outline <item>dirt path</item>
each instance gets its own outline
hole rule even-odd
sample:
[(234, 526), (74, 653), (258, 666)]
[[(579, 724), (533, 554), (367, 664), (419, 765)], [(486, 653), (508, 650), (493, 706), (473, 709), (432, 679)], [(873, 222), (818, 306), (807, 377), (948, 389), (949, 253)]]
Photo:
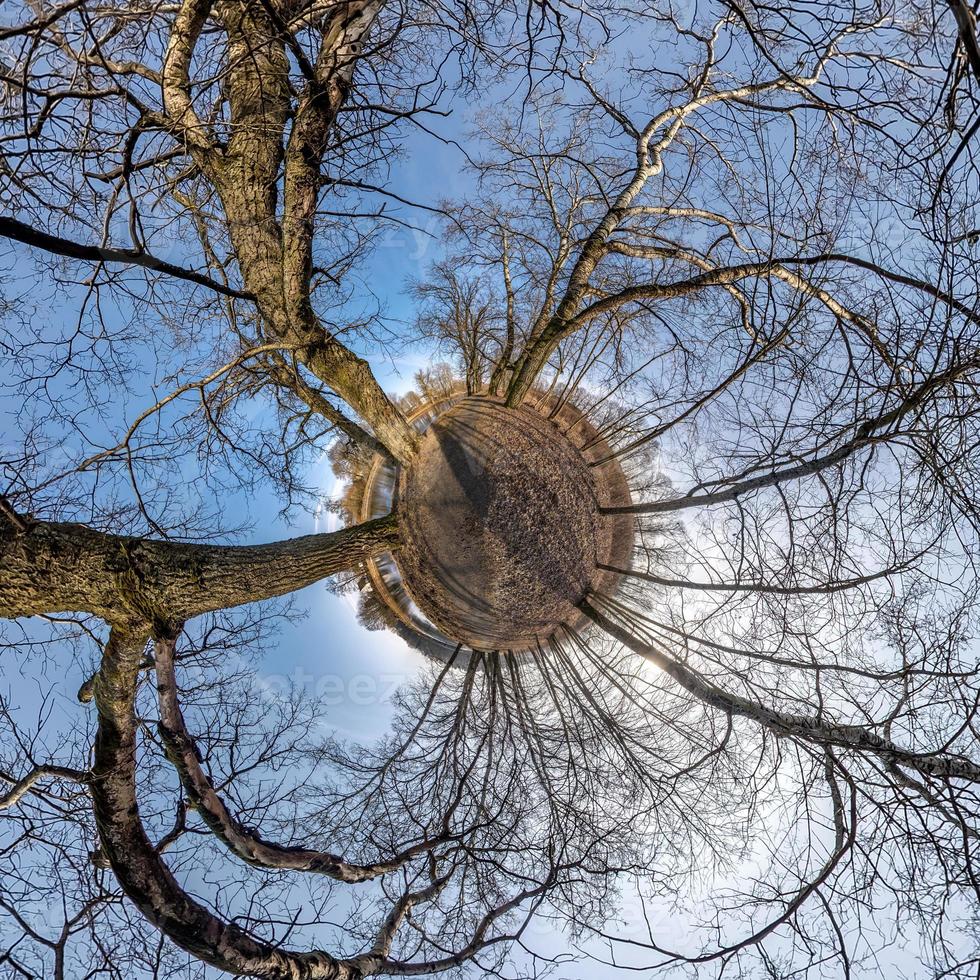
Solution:
[(531, 408), (513, 410), (486, 398), (466, 398), (433, 423), (427, 431), (417, 460), (402, 478), (400, 506), (405, 543), (397, 558), (406, 586), (419, 607), (448, 637), (479, 649), (524, 649), (548, 638), (562, 624), (579, 623), (576, 604), (599, 577), (596, 563), (609, 563), (615, 546), (609, 522), (598, 515), (599, 491), (587, 462), (555, 425)]

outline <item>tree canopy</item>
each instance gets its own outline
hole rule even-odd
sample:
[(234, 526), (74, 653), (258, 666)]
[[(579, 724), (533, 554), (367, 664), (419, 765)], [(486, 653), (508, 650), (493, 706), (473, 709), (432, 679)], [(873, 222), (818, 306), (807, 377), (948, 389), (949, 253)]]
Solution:
[[(11, 687), (0, 695), (0, 974), (27, 977), (235, 975), (308, 979), (420, 974), (543, 976), (579, 952), (595, 970), (738, 976), (871, 975), (893, 961), (918, 976), (975, 976), (980, 958), (977, 598), (980, 326), (978, 176), (980, 53), (975, 13), (964, 1), (764, 4), (748, 0), (521, 3), (516, 0), (181, 0), (175, 3), (14, 0), (0, 13), (0, 315), (4, 428), (0, 469), (0, 662)], [(526, 482), (510, 457), (470, 486), (476, 514), (507, 496), (522, 542), (494, 572), (531, 597), (534, 580), (571, 567), (577, 594), (549, 633), (508, 650), (455, 630), (441, 603), (421, 596), (420, 510), (411, 480), (446, 415), (463, 403), (500, 420), (522, 416), (577, 460), (565, 476)], [(428, 656), (397, 691), (387, 734), (373, 742), (321, 737), (322, 691), (257, 691), (259, 661), (319, 583), (360, 592), (361, 625), (391, 631)], [(332, 529), (267, 541), (271, 515), (250, 522), (247, 501), (277, 499), (283, 524), (322, 507), (322, 460), (344, 481)], [(416, 198), (404, 168), (445, 150), (460, 167), (458, 187)], [(393, 395), (378, 378), (387, 356), (408, 347), (430, 359), (412, 394)], [(432, 260), (409, 278), (383, 247), (395, 229), (434, 237)], [(556, 542), (567, 534), (583, 553), (558, 569)], [(562, 931), (562, 948), (535, 941), (539, 924)]]

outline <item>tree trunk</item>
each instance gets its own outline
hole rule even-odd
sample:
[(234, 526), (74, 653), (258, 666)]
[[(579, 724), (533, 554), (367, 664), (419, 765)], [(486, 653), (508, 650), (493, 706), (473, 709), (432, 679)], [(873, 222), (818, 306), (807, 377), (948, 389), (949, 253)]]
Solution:
[(399, 547), (399, 532), (394, 514), (345, 529), (253, 546), (200, 545), (105, 534), (75, 523), (36, 522), (22, 532), (0, 518), (0, 558), (5, 572), (0, 580), (0, 616), (7, 618), (68, 612), (89, 612), (111, 622), (179, 622), (204, 613), (287, 594), (353, 566), (370, 556)]
[(322, 951), (290, 952), (256, 939), (232, 923), (223, 920), (185, 893), (147, 836), (139, 817), (135, 780), (136, 724), (134, 705), (137, 678), (148, 633), (113, 628), (95, 684), (95, 699), (99, 720), (95, 743), (91, 786), (96, 822), (102, 848), (124, 892), (145, 917), (173, 942), (202, 961), (230, 973), (283, 980), (351, 980), (364, 975), (363, 971)]

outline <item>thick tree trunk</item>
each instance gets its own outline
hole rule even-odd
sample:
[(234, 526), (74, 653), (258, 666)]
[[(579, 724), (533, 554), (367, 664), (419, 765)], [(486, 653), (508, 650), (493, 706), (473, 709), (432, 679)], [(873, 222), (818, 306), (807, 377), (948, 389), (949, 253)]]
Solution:
[(105, 534), (79, 524), (38, 522), (21, 531), (0, 517), (0, 615), (7, 618), (67, 612), (89, 612), (111, 622), (179, 622), (204, 613), (287, 594), (353, 566), (370, 556), (399, 547), (397, 519), (392, 515), (346, 529), (254, 546), (222, 546), (179, 543)]
[[(313, 309), (310, 290), (316, 209), (319, 195), (321, 161), (339, 109), (349, 94), (351, 73), (380, 5), (363, 0), (342, 4), (325, 30), (316, 64), (303, 66), (313, 75), (294, 112), (289, 67), (282, 31), (261, 4), (214, 3), (214, 10), (228, 34), (227, 100), (231, 111), (230, 135), (225, 148), (212, 140), (208, 130), (193, 113), (187, 72), (203, 21), (212, 5), (206, 0), (185, 0), (182, 14), (174, 21), (164, 81), (165, 103), (172, 118), (193, 135), (188, 144), (196, 164), (213, 183), (223, 204), (228, 230), (246, 289), (255, 299), (269, 332), (294, 348), (294, 355), (318, 378), (352, 407), (395, 458), (407, 463), (417, 451), (418, 434), (382, 390), (366, 361), (342, 344), (323, 326)], [(279, 182), (284, 187), (281, 221), (279, 214)]]
[(255, 938), (233, 924), (223, 920), (185, 893), (149, 840), (139, 818), (135, 779), (136, 725), (134, 702), (138, 674), (148, 634), (116, 628), (112, 631), (95, 684), (95, 700), (99, 718), (92, 771), (91, 790), (101, 845), (123, 890), (145, 917), (172, 941), (202, 961), (230, 973), (282, 980), (353, 980), (366, 974), (359, 964), (339, 960), (324, 951), (288, 952)]

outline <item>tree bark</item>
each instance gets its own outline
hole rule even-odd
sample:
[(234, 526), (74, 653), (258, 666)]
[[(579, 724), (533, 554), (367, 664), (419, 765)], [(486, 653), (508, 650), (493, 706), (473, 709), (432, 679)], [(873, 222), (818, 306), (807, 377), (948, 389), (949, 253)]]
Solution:
[[(337, 340), (322, 324), (311, 306), (310, 284), (314, 236), (313, 225), (319, 193), (321, 161), (339, 109), (349, 94), (351, 73), (380, 5), (359, 0), (339, 5), (324, 33), (316, 65), (303, 64), (312, 76), (294, 111), (284, 34), (260, 4), (216, 3), (213, 9), (228, 34), (227, 98), (231, 111), (230, 137), (225, 148), (214, 142), (194, 112), (190, 98), (188, 68), (203, 21), (212, 5), (206, 0), (185, 0), (172, 32), (164, 76), (164, 102), (173, 122), (181, 127), (196, 164), (215, 186), (225, 213), (228, 230), (244, 284), (254, 299), (270, 333), (294, 348), (295, 356), (360, 415), (395, 458), (406, 463), (417, 452), (418, 434), (382, 390), (366, 361)], [(284, 187), (280, 222), (278, 187)]]
[(140, 821), (135, 779), (136, 725), (134, 706), (137, 678), (148, 633), (113, 628), (105, 650), (102, 665), (95, 681), (95, 699), (99, 720), (95, 743), (91, 785), (96, 822), (102, 848), (124, 892), (144, 916), (176, 944), (204, 962), (230, 973), (281, 980), (353, 980), (366, 974), (358, 963), (340, 960), (323, 951), (289, 952), (262, 941), (215, 915), (183, 890), (150, 841)]
[(320, 392), (306, 382), (295, 364), (291, 364), (277, 352), (272, 352), (264, 361), (264, 366), (278, 385), (288, 389), (311, 410), (328, 421), (347, 438), (370, 451), (391, 458), (391, 454), (387, 447), (337, 408)]
[(0, 518), (0, 559), (5, 573), (0, 578), (0, 616), (7, 618), (68, 612), (88, 612), (111, 622), (179, 622), (204, 613), (287, 594), (353, 566), (370, 556), (399, 547), (397, 517), (391, 515), (338, 531), (249, 546), (222, 546), (181, 543), (107, 534), (74, 523), (36, 522), (23, 532)]

